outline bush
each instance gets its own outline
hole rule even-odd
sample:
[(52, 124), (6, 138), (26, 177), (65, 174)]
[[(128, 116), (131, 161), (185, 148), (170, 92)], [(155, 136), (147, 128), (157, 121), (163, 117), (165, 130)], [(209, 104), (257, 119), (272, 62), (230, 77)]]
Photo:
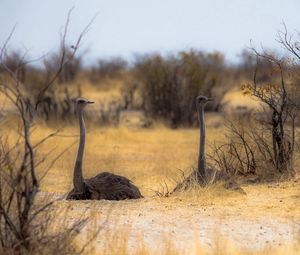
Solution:
[(43, 202), (36, 202), (36, 196), (38, 191), (39, 183), (35, 176), (36, 167), (41, 163), (35, 162), (36, 151), (30, 156), (28, 149), (23, 150), (25, 140), (20, 137), (16, 143), (10, 147), (6, 139), (3, 135), (0, 139), (0, 254), (73, 254), (76, 250), (72, 242), (82, 228), (87, 223), (85, 219), (77, 221), (69, 226), (54, 232), (49, 230), (53, 227), (52, 223), (57, 215), (53, 214), (53, 201), (43, 198)]
[[(300, 95), (299, 82), (299, 66), (300, 56), (299, 41), (293, 41), (293, 37), (289, 35), (284, 25), (284, 31), (279, 33), (279, 42), (287, 51), (288, 55), (284, 57), (279, 57), (269, 52), (265, 51), (260, 52), (253, 48), (253, 56), (257, 61), (254, 72), (253, 82), (243, 86), (244, 93), (256, 98), (261, 104), (264, 110), (263, 114), (256, 118), (246, 124), (238, 126), (234, 124), (229, 125), (229, 136), (226, 143), (213, 147), (214, 152), (210, 157), (222, 170), (235, 174), (239, 173), (245, 175), (250, 174), (263, 174), (268, 172), (274, 174), (287, 175), (293, 171), (294, 161), (294, 153), (297, 148), (296, 143), (296, 121), (300, 107), (299, 102)], [(262, 79), (260, 75), (261, 71), (266, 78)], [(259, 169), (263, 173), (258, 173)], [(266, 66), (270, 69), (267, 71)]]
[(107, 60), (103, 59), (99, 59), (97, 65), (92, 67), (89, 72), (89, 79), (93, 82), (95, 83), (104, 79), (109, 78), (111, 79), (120, 78), (120, 77), (124, 70), (126, 70), (128, 65), (127, 61), (119, 57), (117, 57)]
[(182, 52), (175, 56), (162, 57), (161, 55), (155, 55), (139, 58), (135, 65), (135, 76), (140, 84), (140, 88), (143, 100), (143, 109), (153, 117), (166, 119), (175, 127), (181, 124), (192, 125), (196, 123), (195, 104), (195, 99), (199, 94), (203, 94), (210, 96), (215, 85), (219, 83), (224, 67), (223, 57), (220, 53), (206, 54), (198, 51), (192, 50), (188, 52)]
[[(73, 50), (67, 49), (67, 48), (63, 50), (64, 57), (70, 59), (64, 64), (64, 68), (59, 72), (57, 79), (58, 83), (65, 83), (74, 81), (77, 77), (82, 68), (82, 57), (73, 54)], [(48, 77), (57, 72), (57, 68), (62, 64), (60, 62), (62, 58), (61, 53), (62, 52), (57, 52), (59, 53), (53, 53), (51, 56), (44, 60), (45, 69), (47, 69), (45, 71)]]

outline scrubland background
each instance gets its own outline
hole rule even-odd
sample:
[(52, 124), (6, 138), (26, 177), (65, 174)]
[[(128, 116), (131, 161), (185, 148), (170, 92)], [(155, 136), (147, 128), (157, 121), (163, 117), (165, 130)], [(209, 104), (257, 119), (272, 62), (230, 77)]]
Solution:
[[(287, 56), (279, 57), (268, 52), (260, 53), (254, 49), (246, 50), (240, 54), (240, 63), (229, 64), (220, 52), (210, 53), (195, 49), (167, 55), (153, 54), (136, 57), (131, 63), (121, 58), (101, 59), (91, 67), (83, 65), (84, 55), (73, 55), (72, 50), (64, 48), (64, 54), (71, 57), (63, 66), (62, 71), (56, 72), (62, 55), (59, 51), (44, 58), (42, 66), (30, 64), (20, 51), (8, 50), (1, 60), (0, 76), (1, 84), (7, 89), (13, 84), (22, 90), (22, 97), (30, 100), (39, 99), (34, 120), (30, 120), (30, 138), (34, 149), (35, 169), (40, 184), (33, 208), (58, 198), (62, 198), (46, 207), (33, 223), (44, 226), (39, 232), (31, 231), (31, 221), (24, 231), (11, 209), (7, 209), (19, 232), (28, 234), (28, 238), (19, 237), (17, 242), (11, 237), (4, 239), (10, 225), (3, 212), (0, 219), (2, 225), (1, 240), (9, 240), (13, 245), (8, 247), (2, 242), (1, 251), (13, 254), (65, 254), (81, 253), (88, 254), (298, 254), (300, 222), (299, 198), (298, 135), (299, 69), (298, 44), (287, 44), (281, 43), (294, 58)], [(145, 198), (135, 201), (67, 201), (63, 198), (72, 187), (72, 175), (78, 142), (78, 127), (74, 101), (80, 95), (96, 102), (86, 108), (87, 136), (84, 163), (84, 177), (89, 178), (102, 171), (108, 171), (128, 177), (139, 187)], [(197, 164), (199, 137), (198, 122), (195, 100), (198, 95), (213, 97), (216, 101), (206, 106), (207, 150), (207, 161), (209, 165), (232, 176), (244, 190), (246, 195), (226, 189), (221, 182), (205, 188), (196, 186), (182, 192), (171, 193), (175, 186), (193, 171)], [(22, 119), (16, 108), (17, 99), (4, 89), (0, 97), (1, 108), (0, 119), (2, 145), (1, 182), (6, 182), (5, 176), (11, 176), (22, 150)], [(51, 78), (56, 73), (54, 81), (40, 99), (38, 93)], [(11, 194), (18, 194), (21, 200), (25, 193), (13, 188)], [(13, 177), (8, 183), (8, 187), (14, 187), (15, 183)], [(8, 206), (4, 199), (2, 211)], [(294, 53), (288, 46), (293, 45)], [(22, 207), (16, 202), (15, 208)]]

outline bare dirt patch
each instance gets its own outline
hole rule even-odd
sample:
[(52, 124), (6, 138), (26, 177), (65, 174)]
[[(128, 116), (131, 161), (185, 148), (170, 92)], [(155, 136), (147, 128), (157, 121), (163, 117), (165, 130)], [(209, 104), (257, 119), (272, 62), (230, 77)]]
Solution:
[[(213, 189), (214, 200), (202, 190), (198, 191), (198, 196), (202, 194), (203, 198), (196, 197), (195, 193), (180, 194), (170, 198), (148, 198), (132, 201), (113, 202), (109, 201), (62, 201), (57, 203), (58, 207), (71, 206), (71, 211), (67, 218), (70, 223), (78, 219), (78, 215), (92, 217), (93, 224), (85, 227), (82, 232), (81, 236), (85, 241), (90, 232), (95, 232), (100, 227), (102, 228), (93, 243), (95, 253), (102, 250), (108, 241), (105, 237), (107, 232), (111, 236), (115, 233), (123, 233), (117, 238), (126, 238), (129, 252), (134, 251), (141, 245), (141, 241), (152, 251), (156, 254), (163, 250), (167, 242), (171, 242), (173, 247), (186, 254), (195, 254), (198, 246), (213, 250), (216, 246), (225, 245), (231, 245), (241, 251), (259, 251), (269, 247), (273, 248), (291, 245), (299, 238), (300, 228), (300, 219), (298, 210), (293, 210), (292, 200), (295, 199), (296, 185), (286, 183), (278, 186), (275, 184), (271, 186), (261, 185), (256, 187), (250, 186), (246, 188), (248, 196), (237, 195), (227, 191), (220, 197)], [(283, 188), (286, 193), (281, 193)]]

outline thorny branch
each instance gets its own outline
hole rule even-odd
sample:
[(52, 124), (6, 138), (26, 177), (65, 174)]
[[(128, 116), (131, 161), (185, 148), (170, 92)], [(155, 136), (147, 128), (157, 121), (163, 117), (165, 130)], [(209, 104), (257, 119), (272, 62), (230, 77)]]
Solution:
[[(0, 251), (7, 249), (18, 251), (22, 249), (28, 250), (33, 249), (32, 238), (36, 233), (37, 229), (33, 229), (32, 222), (37, 222), (39, 214), (44, 212), (52, 205), (53, 201), (43, 204), (34, 210), (34, 204), (39, 188), (40, 178), (37, 177), (37, 167), (45, 160), (36, 161), (36, 149), (50, 138), (55, 136), (59, 131), (55, 132), (43, 138), (33, 145), (31, 141), (31, 134), (32, 126), (38, 106), (47, 90), (52, 86), (66, 65), (71, 61), (78, 49), (83, 38), (87, 33), (96, 16), (90, 21), (80, 34), (75, 44), (71, 48), (73, 52), (67, 56), (66, 39), (71, 15), (73, 8), (68, 12), (67, 18), (61, 38), (60, 53), (60, 60), (57, 69), (51, 78), (46, 80), (35, 98), (27, 94), (25, 84), (18, 78), (18, 70), (32, 61), (25, 61), (27, 53), (26, 51), (18, 61), (16, 70), (12, 70), (5, 61), (8, 57), (8, 45), (15, 31), (15, 25), (9, 35), (0, 49), (0, 66), (5, 72), (5, 79), (0, 76), (0, 92), (4, 94), (9, 101), (16, 107), (18, 115), (21, 121), (21, 125), (22, 133), (16, 143), (12, 148), (2, 142), (2, 136), (0, 140), (0, 242)], [(67, 230), (72, 232), (76, 227), (81, 228), (85, 221), (80, 221), (75, 224), (75, 227)], [(50, 168), (55, 162), (67, 150), (63, 150), (49, 165)], [(45, 226), (37, 224), (38, 229), (40, 233)]]

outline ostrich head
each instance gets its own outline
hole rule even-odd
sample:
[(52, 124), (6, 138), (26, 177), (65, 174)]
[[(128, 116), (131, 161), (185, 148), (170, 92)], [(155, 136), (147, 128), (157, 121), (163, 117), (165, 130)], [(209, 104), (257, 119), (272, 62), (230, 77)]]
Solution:
[(205, 96), (198, 96), (196, 99), (197, 106), (202, 106), (207, 105), (205, 104), (211, 101), (215, 101), (214, 100), (213, 98), (209, 98)]
[(94, 102), (82, 97), (80, 97), (76, 99), (75, 102), (78, 109), (82, 109), (85, 108), (86, 105), (94, 103)]

